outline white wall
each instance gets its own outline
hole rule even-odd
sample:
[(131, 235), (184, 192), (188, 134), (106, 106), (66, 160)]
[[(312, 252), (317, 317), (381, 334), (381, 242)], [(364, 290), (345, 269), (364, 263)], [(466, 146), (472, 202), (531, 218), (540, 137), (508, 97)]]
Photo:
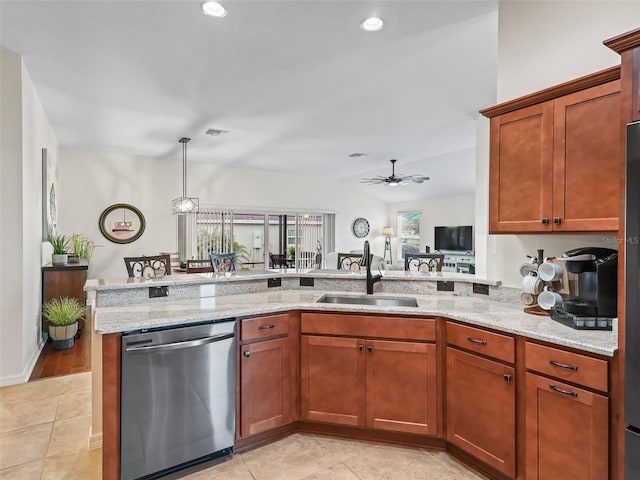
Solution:
[[(151, 255), (161, 251), (177, 251), (175, 217), (171, 215), (171, 200), (182, 194), (181, 157), (174, 162), (134, 156), (100, 153), (61, 148), (59, 152), (59, 205), (58, 230), (63, 234), (82, 233), (101, 246), (94, 250), (90, 275), (95, 278), (126, 277), (126, 271), (122, 258), (126, 256)], [(381, 201), (336, 182), (307, 177), (247, 169), (221, 168), (209, 164), (190, 162), (188, 166), (187, 195), (199, 197), (201, 205), (209, 205), (269, 209), (296, 208), (312, 210), (327, 210), (336, 212), (336, 248), (342, 250), (361, 249), (364, 242), (351, 234), (351, 223), (357, 217), (362, 216), (368, 218), (372, 229), (368, 239), (382, 238), (380, 233), (387, 220), (387, 205)], [(141, 210), (146, 220), (146, 230), (140, 239), (130, 244), (114, 244), (105, 239), (99, 232), (98, 221), (101, 212), (112, 203), (129, 203)]]
[(0, 256), (1, 260), (0, 277), (0, 385), (25, 382), (28, 378), (41, 348), (41, 265), (51, 260), (42, 257), (42, 181), (41, 154), (42, 148), (47, 148), (54, 159), (57, 152), (57, 143), (39, 98), (19, 55), (3, 47), (0, 54), (2, 99), (1, 120), (2, 156), (0, 182), (1, 188), (0, 222), (3, 226), (0, 230)]
[(391, 239), (394, 264), (399, 264), (398, 252), (399, 252), (397, 237), (398, 232), (397, 217), (400, 212), (421, 212), (420, 231), (420, 250), (424, 252), (424, 247), (427, 245), (434, 249), (434, 226), (451, 226), (474, 225), (475, 217), (475, 198), (474, 194), (463, 195), (445, 196), (428, 198), (413, 202), (396, 203), (389, 206), (389, 223), (394, 229), (396, 237)]
[[(502, 102), (619, 64), (619, 56), (602, 45), (602, 41), (637, 27), (639, 2), (623, 2), (607, 1), (595, 2), (583, 1), (551, 2), (502, 0), (499, 5), (498, 66), (497, 102)], [(520, 286), (521, 278), (517, 270), (518, 265), (524, 261), (527, 254), (534, 255), (538, 249), (544, 249), (545, 255), (556, 256), (569, 249), (584, 246), (616, 247), (611, 238), (597, 235), (489, 235), (486, 239), (486, 248), (478, 252), (484, 242), (476, 237), (477, 261), (484, 256), (485, 262), (478, 261), (478, 274), (497, 279), (509, 286)], [(478, 119), (478, 144), (476, 196), (479, 200), (488, 198), (488, 131), (486, 119)], [(476, 210), (476, 225), (488, 226), (488, 209), (484, 205)]]

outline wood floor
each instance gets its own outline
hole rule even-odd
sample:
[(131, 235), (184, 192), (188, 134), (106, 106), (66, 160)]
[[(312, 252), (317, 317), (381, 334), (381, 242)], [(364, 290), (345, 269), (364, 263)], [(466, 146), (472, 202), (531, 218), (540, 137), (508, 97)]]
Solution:
[(57, 350), (53, 349), (51, 341), (47, 342), (40, 355), (33, 370), (29, 381), (36, 380), (42, 378), (66, 375), (84, 372), (91, 370), (91, 336), (89, 331), (83, 329), (80, 337), (75, 340), (72, 348), (61, 350)]

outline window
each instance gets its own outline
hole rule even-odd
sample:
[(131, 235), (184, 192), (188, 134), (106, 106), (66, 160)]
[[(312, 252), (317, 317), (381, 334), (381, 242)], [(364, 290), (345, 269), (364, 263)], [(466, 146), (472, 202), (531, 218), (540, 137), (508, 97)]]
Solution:
[(207, 259), (211, 253), (222, 253), (235, 252), (237, 256), (238, 268), (242, 270), (270, 268), (270, 254), (282, 254), (286, 255), (289, 266), (304, 269), (322, 267), (323, 250), (330, 248), (335, 244), (333, 224), (335, 214), (253, 212), (238, 210), (219, 209), (201, 206), (200, 211), (194, 218), (193, 225), (179, 219), (179, 231), (194, 232), (193, 244), (188, 238), (185, 243), (191, 246), (192, 255), (185, 251), (184, 258), (192, 258)]
[(403, 259), (406, 252), (407, 253), (420, 253), (420, 224), (421, 214), (419, 213), (413, 212), (411, 213), (403, 213), (398, 215), (398, 222), (399, 254), (399, 258)]

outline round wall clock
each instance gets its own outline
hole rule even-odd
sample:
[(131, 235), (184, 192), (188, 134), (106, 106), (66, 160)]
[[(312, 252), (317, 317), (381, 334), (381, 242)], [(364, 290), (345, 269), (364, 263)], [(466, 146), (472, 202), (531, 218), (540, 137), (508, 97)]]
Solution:
[(357, 238), (364, 238), (369, 234), (370, 228), (369, 222), (364, 218), (359, 217), (355, 219), (352, 226), (352, 230), (354, 234)]

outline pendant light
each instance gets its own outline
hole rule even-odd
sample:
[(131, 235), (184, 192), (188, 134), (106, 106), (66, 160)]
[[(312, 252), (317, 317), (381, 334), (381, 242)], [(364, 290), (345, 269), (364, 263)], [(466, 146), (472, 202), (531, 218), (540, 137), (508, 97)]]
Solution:
[(187, 143), (192, 139), (184, 137), (178, 141), (183, 144), (183, 188), (182, 197), (177, 198), (172, 201), (172, 213), (179, 215), (199, 213), (199, 199), (194, 197), (187, 197)]

